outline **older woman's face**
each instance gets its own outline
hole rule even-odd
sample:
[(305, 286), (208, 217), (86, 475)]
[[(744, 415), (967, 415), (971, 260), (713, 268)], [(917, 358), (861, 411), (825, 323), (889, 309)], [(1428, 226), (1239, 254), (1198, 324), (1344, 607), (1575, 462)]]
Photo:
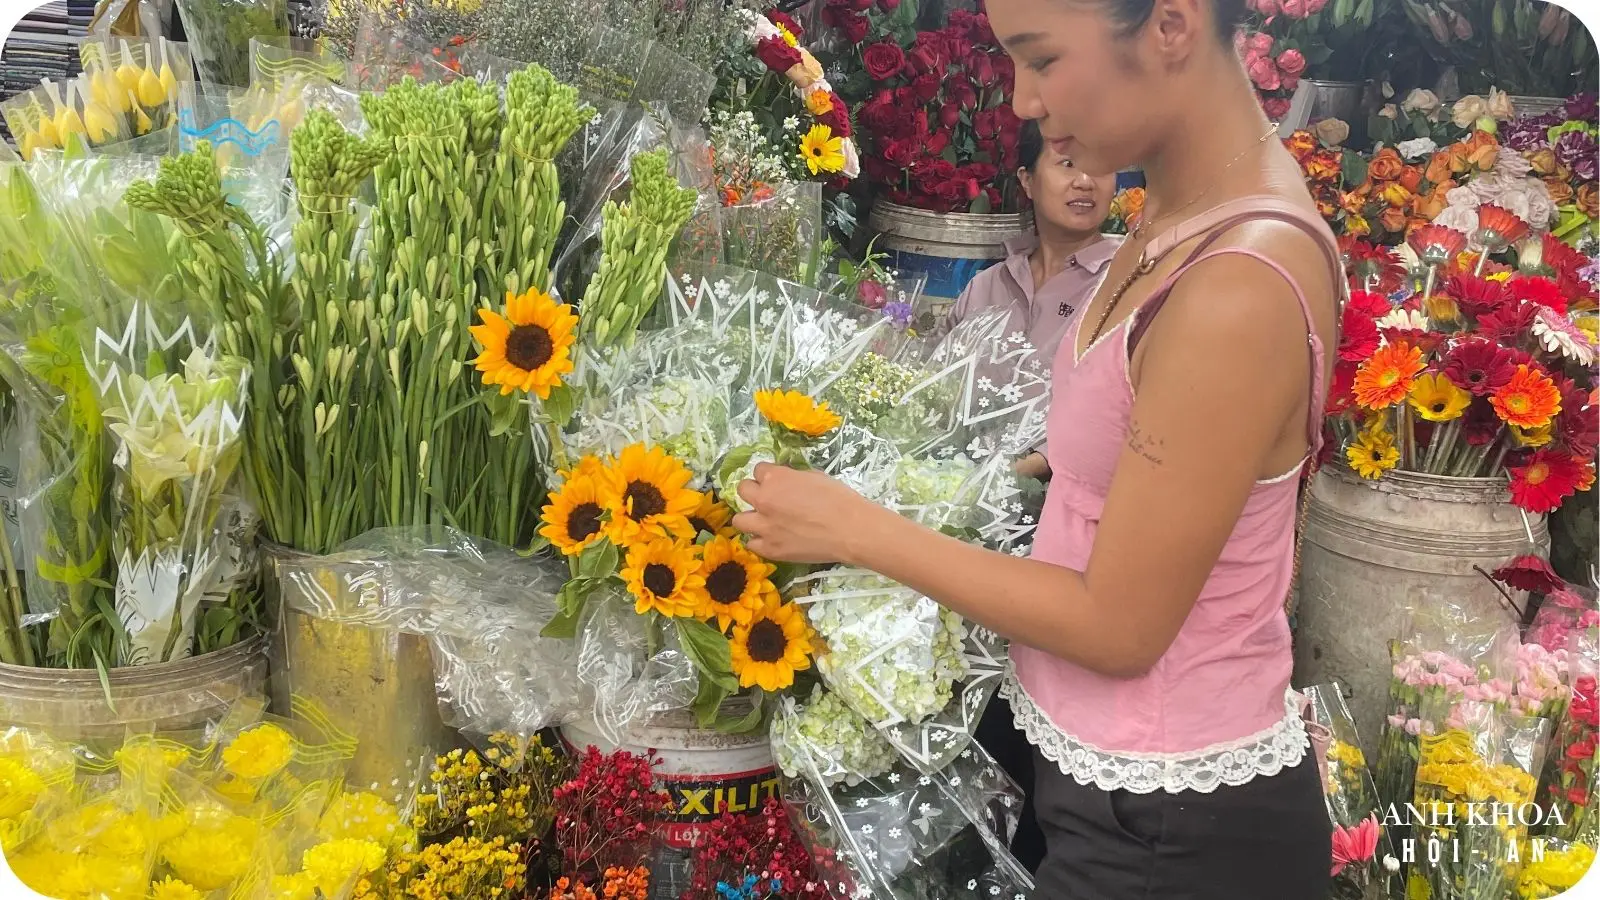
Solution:
[(1121, 36), (1103, 4), (1109, 0), (987, 0), (990, 25), (1015, 64), (1016, 81), (1013, 107), (1020, 117), (1038, 120), (1047, 145), (1061, 156), (1070, 157), (1080, 169), (1106, 176), (1141, 161), (1149, 143), (1175, 102), (1154, 51), (1153, 24), (1130, 37)]
[(1035, 216), (1069, 233), (1078, 234), (1098, 231), (1108, 214), (1116, 183), (1116, 175), (1091, 175), (1048, 144), (1043, 150), (1033, 171), (1023, 171), (1023, 184), (1033, 202)]

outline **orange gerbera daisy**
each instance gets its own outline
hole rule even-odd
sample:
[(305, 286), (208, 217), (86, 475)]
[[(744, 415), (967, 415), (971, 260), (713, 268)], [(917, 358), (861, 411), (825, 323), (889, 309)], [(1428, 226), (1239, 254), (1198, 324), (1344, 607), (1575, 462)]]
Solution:
[(1491, 395), (1490, 402), (1501, 420), (1524, 429), (1544, 428), (1561, 409), (1561, 395), (1553, 381), (1542, 372), (1522, 363), (1509, 381)]
[(1368, 409), (1377, 410), (1387, 408), (1405, 399), (1416, 377), (1425, 367), (1422, 350), (1402, 340), (1380, 348), (1358, 368), (1353, 385), (1353, 393), (1358, 403)]
[(1468, 240), (1465, 234), (1442, 225), (1428, 224), (1413, 230), (1407, 236), (1407, 243), (1424, 263), (1438, 265), (1443, 264), (1456, 257), (1466, 248)]

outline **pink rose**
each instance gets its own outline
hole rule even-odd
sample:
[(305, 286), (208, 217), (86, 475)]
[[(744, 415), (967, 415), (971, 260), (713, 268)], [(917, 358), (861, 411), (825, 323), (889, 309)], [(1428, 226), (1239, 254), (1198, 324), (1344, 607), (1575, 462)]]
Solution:
[(1291, 105), (1290, 99), (1285, 97), (1274, 97), (1265, 99), (1262, 104), (1264, 113), (1273, 121), (1281, 120), (1288, 112)]
[(1246, 52), (1254, 51), (1254, 55), (1263, 55), (1271, 52), (1273, 40), (1271, 35), (1261, 32), (1256, 32), (1247, 36), (1244, 41), (1244, 45)]
[(1281, 8), (1279, 0), (1248, 0), (1247, 7), (1265, 17), (1270, 18), (1278, 14), (1281, 10)]
[(1288, 49), (1278, 55), (1276, 62), (1279, 69), (1285, 76), (1297, 78), (1302, 75), (1306, 66), (1306, 60), (1302, 53), (1295, 49)]
[(1247, 65), (1250, 79), (1259, 90), (1270, 91), (1279, 89), (1281, 85), (1281, 80), (1279, 72), (1274, 61), (1266, 57), (1257, 57)]
[(1291, 18), (1298, 19), (1305, 19), (1309, 14), (1309, 8), (1310, 0), (1282, 0), (1282, 6), (1283, 14)]
[(1307, 7), (1307, 15), (1315, 15), (1323, 9), (1327, 4), (1328, 0), (1308, 0)]

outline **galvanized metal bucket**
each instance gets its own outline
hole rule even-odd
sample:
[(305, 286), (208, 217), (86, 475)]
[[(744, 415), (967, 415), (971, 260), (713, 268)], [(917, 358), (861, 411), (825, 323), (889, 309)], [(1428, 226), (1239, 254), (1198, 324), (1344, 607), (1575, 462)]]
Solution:
[(1297, 685), (1337, 681), (1351, 690), (1351, 707), (1367, 758), (1375, 759), (1381, 724), (1388, 713), (1389, 643), (1409, 628), (1408, 606), (1455, 605), (1482, 623), (1514, 623), (1516, 618), (1497, 589), (1484, 575), (1522, 553), (1549, 551), (1549, 533), (1543, 516), (1525, 515), (1512, 505), (1504, 479), (1449, 477), (1394, 471), (1375, 481), (1364, 480), (1342, 465), (1324, 467), (1311, 484), (1300, 571), (1295, 677)]
[(891, 266), (905, 273), (921, 273), (927, 276), (924, 294), (937, 313), (953, 303), (977, 273), (1005, 257), (1005, 241), (1032, 229), (1032, 216), (1026, 213), (991, 214), (937, 213), (877, 200), (869, 217), (869, 225), (879, 236), (875, 247), (889, 253)]
[(267, 678), (266, 639), (255, 637), (222, 650), (171, 662), (111, 669), (103, 685), (96, 670), (39, 668), (0, 664), (0, 724), (36, 728), (62, 740), (121, 740), (131, 731), (189, 731), (222, 719), (231, 705), (242, 698), (263, 696)]

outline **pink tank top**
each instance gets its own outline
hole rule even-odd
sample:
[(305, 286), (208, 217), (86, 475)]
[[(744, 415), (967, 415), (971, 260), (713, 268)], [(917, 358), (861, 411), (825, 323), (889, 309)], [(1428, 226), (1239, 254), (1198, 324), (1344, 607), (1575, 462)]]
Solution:
[[(1298, 489), (1304, 461), (1289, 472), (1254, 485), (1239, 520), (1173, 645), (1148, 673), (1132, 679), (1108, 677), (1026, 646), (1012, 645), (1012, 666), (1001, 692), (1010, 699), (1018, 726), (1044, 755), (1081, 783), (1136, 792), (1216, 789), (1300, 763), (1308, 744), (1290, 683), (1292, 645), (1283, 603), (1291, 584)], [(1177, 279), (1200, 260), (1228, 254), (1250, 256), (1277, 271), (1292, 287), (1307, 321), (1312, 390), (1307, 438), (1313, 460), (1320, 444), (1323, 390), (1323, 350), (1306, 297), (1289, 273), (1272, 260), (1244, 248), (1209, 248), (1224, 232), (1249, 220), (1274, 219), (1298, 225), (1325, 247), (1336, 281), (1343, 282), (1336, 244), (1325, 223), (1274, 197), (1252, 197), (1226, 203), (1154, 239), (1146, 252), (1152, 260), (1199, 234), (1207, 235), (1134, 315), (1106, 332), (1076, 359), (1080, 315), (1062, 342), (1056, 358), (1047, 439), (1052, 478), (1033, 548), (1033, 557), (1082, 572), (1087, 566), (1106, 496), (1126, 440), (1133, 395), (1128, 366), (1130, 353)]]

